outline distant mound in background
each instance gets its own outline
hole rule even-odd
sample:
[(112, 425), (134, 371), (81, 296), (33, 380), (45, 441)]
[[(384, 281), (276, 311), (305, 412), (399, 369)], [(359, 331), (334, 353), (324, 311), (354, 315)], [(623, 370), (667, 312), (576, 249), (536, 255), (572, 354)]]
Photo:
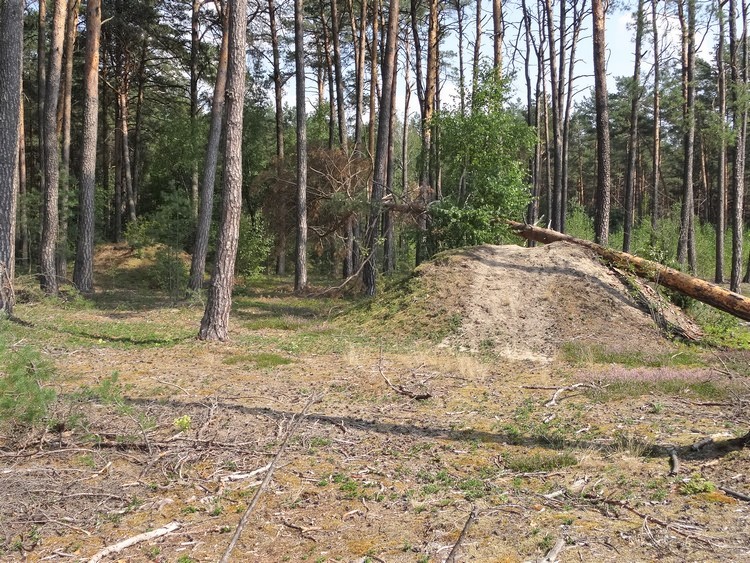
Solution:
[(662, 354), (674, 348), (674, 344), (661, 331), (647, 309), (639, 305), (627, 287), (613, 271), (599, 261), (590, 251), (569, 243), (560, 242), (531, 248), (512, 245), (502, 246), (484, 245), (441, 255), (431, 262), (420, 266), (406, 289), (397, 294), (384, 295), (385, 302), (373, 313), (384, 329), (396, 322), (403, 328), (428, 335), (430, 324), (434, 327), (433, 337), (443, 338), (441, 345), (491, 353), (515, 361), (551, 361), (564, 345), (600, 347), (612, 353)]

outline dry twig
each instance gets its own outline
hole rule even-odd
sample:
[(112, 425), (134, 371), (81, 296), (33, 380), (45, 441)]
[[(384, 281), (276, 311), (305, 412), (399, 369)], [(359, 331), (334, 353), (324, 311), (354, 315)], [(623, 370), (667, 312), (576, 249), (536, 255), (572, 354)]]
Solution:
[(277, 453), (269, 465), (267, 472), (262, 482), (256, 491), (250, 503), (244, 513), (229, 544), (220, 560), (220, 563), (227, 563), (249, 519), (249, 517), (257, 504), (262, 493), (270, 481), (277, 463), (283, 453), (290, 438), (294, 433), (301, 422), (305, 418), (310, 407), (321, 399), (323, 395), (312, 395), (301, 412), (292, 423), (283, 440)]
[(382, 352), (378, 367), (379, 372), (388, 386), (395, 392), (416, 400), (425, 400), (430, 398), (433, 396), (428, 392), (420, 393), (416, 393), (405, 388), (401, 385), (395, 386), (385, 374), (382, 365)]
[(445, 563), (454, 563), (457, 554), (460, 548), (462, 543), (466, 536), (470, 527), (477, 517), (478, 512), (475, 506), (469, 515), (459, 536), (451, 551), (445, 561)]

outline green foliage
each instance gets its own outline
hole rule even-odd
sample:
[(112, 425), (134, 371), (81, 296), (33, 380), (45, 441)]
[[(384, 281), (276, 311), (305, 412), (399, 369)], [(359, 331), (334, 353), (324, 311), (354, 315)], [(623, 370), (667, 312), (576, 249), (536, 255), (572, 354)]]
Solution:
[(519, 114), (509, 109), (507, 84), (497, 79), (492, 71), (487, 71), (481, 80), (470, 112), (466, 115), (455, 109), (442, 112), (435, 117), (435, 124), (440, 132), (441, 159), (444, 171), (444, 198), (431, 207), (432, 231), (437, 250), (491, 242), (498, 242), (505, 232), (504, 227), (497, 219), (501, 217), (520, 217), (529, 200), (529, 191), (525, 183), (526, 173), (525, 158), (533, 145), (534, 135)]
[(266, 226), (261, 214), (258, 212), (253, 216), (246, 214), (242, 214), (240, 225), (240, 233), (235, 270), (237, 274), (249, 277), (254, 277), (263, 273), (271, 250), (273, 246), (273, 238), (268, 234)]
[(690, 479), (682, 483), (679, 487), (679, 492), (684, 495), (691, 495), (714, 492), (716, 490), (716, 486), (711, 482), (705, 479), (700, 474), (693, 474)]
[(128, 224), (125, 231), (125, 239), (133, 249), (138, 250), (159, 243), (178, 249), (186, 248), (193, 238), (194, 222), (190, 202), (182, 195), (173, 191), (164, 194), (162, 204), (152, 213), (133, 223)]
[(158, 288), (166, 292), (173, 298), (177, 298), (182, 295), (187, 284), (188, 276), (188, 268), (179, 251), (170, 246), (162, 246), (156, 252), (154, 265), (150, 271), (150, 276), (154, 285)]
[(47, 414), (49, 407), (56, 397), (54, 390), (43, 385), (54, 376), (54, 369), (52, 365), (41, 357), (38, 351), (30, 346), (25, 346), (18, 348), (10, 348), (5, 341), (0, 341), (0, 371), (0, 423), (33, 427), (40, 423)]

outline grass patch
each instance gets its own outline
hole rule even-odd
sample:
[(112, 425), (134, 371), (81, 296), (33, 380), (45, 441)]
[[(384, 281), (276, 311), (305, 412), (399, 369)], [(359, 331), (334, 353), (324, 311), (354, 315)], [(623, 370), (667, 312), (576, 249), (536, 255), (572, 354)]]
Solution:
[(252, 364), (259, 369), (266, 369), (288, 364), (293, 363), (292, 359), (272, 353), (257, 353), (255, 354), (244, 354), (232, 355), (225, 358), (222, 363), (226, 365)]
[(696, 350), (686, 347), (676, 354), (651, 354), (647, 355), (639, 351), (620, 352), (609, 350), (597, 345), (589, 345), (578, 343), (564, 343), (561, 350), (563, 360), (575, 366), (583, 366), (595, 364), (615, 364), (627, 367), (691, 367), (704, 366), (705, 362), (701, 359)]
[(591, 389), (587, 389), (586, 394), (592, 399), (599, 402), (607, 402), (642, 396), (651, 394), (669, 396), (686, 396), (709, 400), (725, 399), (731, 395), (732, 389), (725, 384), (708, 380), (698, 381), (691, 381), (677, 376), (672, 378), (655, 381), (645, 381), (641, 379), (608, 381), (604, 385)]
[(578, 461), (574, 455), (567, 452), (558, 454), (554, 453), (546, 453), (536, 452), (538, 453), (515, 455), (511, 456), (504, 461), (507, 468), (516, 473), (525, 473), (548, 472), (572, 466), (577, 465)]
[(288, 318), (281, 317), (259, 316), (259, 317), (245, 323), (245, 328), (252, 330), (276, 330), (291, 331), (299, 329), (302, 325), (302, 323)]

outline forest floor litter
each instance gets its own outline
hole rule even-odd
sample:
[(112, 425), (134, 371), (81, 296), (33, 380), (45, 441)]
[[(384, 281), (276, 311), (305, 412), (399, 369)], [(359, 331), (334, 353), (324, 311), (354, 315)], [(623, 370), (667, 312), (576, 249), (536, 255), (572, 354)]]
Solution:
[[(262, 278), (237, 287), (228, 343), (204, 343), (195, 338), (203, 310), (200, 299), (174, 300), (148, 286), (149, 261), (123, 246), (104, 246), (97, 255), (98, 294), (90, 301), (38, 299), (33, 292), (16, 308), (20, 323), (0, 323), (0, 336), (11, 349), (33, 343), (56, 368), (51, 423), (26, 433), (7, 425), (0, 428), (0, 559), (10, 561), (218, 561), (268, 472), (272, 471), (232, 554), (231, 561), (389, 562), (466, 561), (750, 561), (750, 491), (750, 450), (737, 441), (750, 430), (750, 350), (710, 344), (689, 345), (669, 339), (632, 297), (632, 289), (587, 251), (560, 243), (534, 248), (482, 246), (442, 255), (419, 268), (413, 278), (388, 285), (374, 302), (311, 291), (295, 297), (287, 279)], [(746, 344), (748, 328), (739, 322), (730, 329)]]

